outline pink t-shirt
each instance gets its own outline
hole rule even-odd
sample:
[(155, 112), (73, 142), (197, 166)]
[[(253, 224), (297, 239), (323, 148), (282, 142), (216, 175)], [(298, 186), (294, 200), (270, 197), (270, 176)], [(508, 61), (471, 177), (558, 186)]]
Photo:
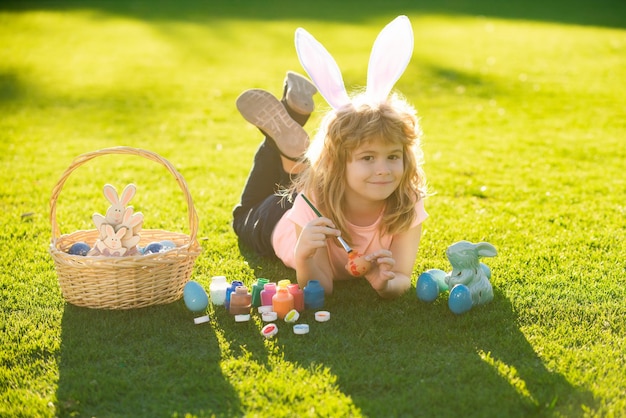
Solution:
[[(285, 213), (274, 229), (272, 237), (272, 244), (277, 256), (287, 266), (295, 269), (295, 248), (297, 240), (295, 224), (302, 227), (317, 216), (300, 195), (296, 197), (293, 207)], [(381, 249), (389, 249), (392, 241), (393, 236), (388, 234), (381, 235), (379, 227), (382, 217), (382, 213), (373, 224), (366, 226), (347, 224), (352, 238), (352, 248), (362, 254), (368, 254)], [(345, 251), (342, 247), (329, 242), (327, 249), (334, 278), (347, 277), (346, 271), (344, 267), (347, 261), (347, 257)], [(422, 198), (415, 204), (416, 217), (411, 227), (421, 224), (428, 216), (425, 210)]]

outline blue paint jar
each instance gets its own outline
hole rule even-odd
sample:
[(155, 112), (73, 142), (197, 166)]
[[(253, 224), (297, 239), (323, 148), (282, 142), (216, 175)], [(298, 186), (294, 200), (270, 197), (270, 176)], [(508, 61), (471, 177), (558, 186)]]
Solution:
[(304, 289), (304, 304), (306, 309), (315, 309), (323, 307), (324, 303), (324, 289), (318, 280), (309, 280), (307, 284)]
[(226, 289), (226, 293), (224, 305), (227, 311), (231, 310), (230, 309), (230, 303), (231, 295), (235, 290), (238, 286), (243, 286), (243, 282), (239, 281), (233, 281), (230, 286)]

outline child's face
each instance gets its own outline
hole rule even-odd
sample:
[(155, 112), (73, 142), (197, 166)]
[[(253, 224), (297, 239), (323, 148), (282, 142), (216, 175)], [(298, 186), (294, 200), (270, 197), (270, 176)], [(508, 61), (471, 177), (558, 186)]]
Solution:
[(346, 170), (346, 197), (349, 201), (378, 202), (387, 199), (399, 186), (404, 170), (402, 145), (389, 143), (379, 139), (375, 139), (364, 143), (353, 152), (351, 158), (347, 163)]

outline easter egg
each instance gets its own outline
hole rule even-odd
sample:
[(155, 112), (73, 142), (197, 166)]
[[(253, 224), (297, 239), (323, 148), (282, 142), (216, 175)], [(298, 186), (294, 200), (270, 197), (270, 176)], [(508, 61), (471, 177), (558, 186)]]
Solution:
[(353, 251), (349, 253), (347, 266), (346, 266), (350, 274), (356, 277), (364, 275), (369, 269), (371, 265), (371, 262), (365, 259), (365, 256), (360, 254), (356, 251)]
[(438, 297), (439, 293), (439, 286), (437, 281), (429, 272), (424, 272), (419, 276), (417, 281), (416, 288), (417, 297), (421, 300), (425, 302), (432, 302)]
[(480, 265), (481, 268), (485, 274), (488, 280), (491, 280), (491, 269), (485, 264), (481, 262)]
[(439, 287), (440, 292), (446, 291), (450, 288), (449, 287), (445, 280), (447, 274), (445, 271), (438, 269), (431, 269), (426, 271), (426, 273), (429, 273), (436, 281)]
[(202, 286), (198, 283), (194, 281), (190, 281), (185, 284), (183, 291), (183, 296), (184, 302), (186, 306), (190, 311), (195, 312), (199, 312), (203, 311), (207, 308), (208, 304), (208, 297), (206, 292)]
[(176, 245), (173, 241), (169, 240), (163, 240), (159, 242), (162, 246), (162, 250), (160, 251), (165, 251), (176, 248)]
[(70, 248), (68, 252), (71, 256), (72, 255), (86, 256), (87, 254), (90, 250), (91, 249), (89, 245), (84, 242), (75, 242)]
[(471, 293), (469, 289), (466, 285), (461, 284), (457, 284), (451, 289), (449, 296), (448, 305), (451, 311), (456, 314), (462, 314), (468, 311), (472, 308), (472, 300)]
[(146, 246), (143, 252), (145, 255), (159, 253), (163, 251), (163, 245), (159, 242), (152, 242)]

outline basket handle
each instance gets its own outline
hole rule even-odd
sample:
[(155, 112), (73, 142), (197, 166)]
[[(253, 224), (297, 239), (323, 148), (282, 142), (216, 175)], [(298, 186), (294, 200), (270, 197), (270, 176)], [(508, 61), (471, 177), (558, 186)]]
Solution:
[(96, 151), (83, 154), (75, 158), (71, 164), (62, 175), (53, 189), (50, 201), (50, 220), (52, 228), (52, 235), (53, 239), (60, 237), (61, 233), (57, 223), (56, 208), (57, 200), (66, 181), (72, 172), (76, 169), (94, 158), (105, 155), (117, 154), (136, 155), (158, 163), (165, 167), (174, 177), (183, 193), (185, 197), (188, 209), (188, 217), (190, 232), (191, 243), (195, 242), (197, 237), (198, 221), (198, 217), (187, 184), (182, 176), (170, 162), (153, 152), (142, 149), (121, 146), (119, 147), (106, 148)]

